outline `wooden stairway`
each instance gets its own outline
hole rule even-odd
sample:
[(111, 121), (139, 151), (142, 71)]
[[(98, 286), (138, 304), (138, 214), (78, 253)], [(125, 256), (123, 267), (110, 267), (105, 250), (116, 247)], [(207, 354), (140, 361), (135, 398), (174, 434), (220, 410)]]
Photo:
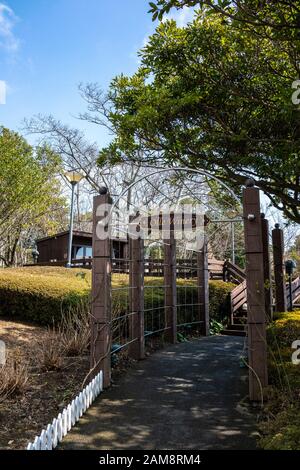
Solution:
[(245, 305), (247, 301), (247, 295), (246, 276), (245, 271), (240, 268), (234, 264), (227, 261), (226, 264), (226, 276), (228, 280), (237, 284), (237, 286), (231, 291), (230, 296), (230, 323), (226, 329), (222, 331), (221, 335), (236, 336), (246, 336), (247, 318), (247, 312), (243, 310), (243, 305)]
[(220, 333), (223, 335), (230, 336), (246, 336), (246, 333), (247, 325), (243, 323), (236, 323), (230, 325), (224, 330)]

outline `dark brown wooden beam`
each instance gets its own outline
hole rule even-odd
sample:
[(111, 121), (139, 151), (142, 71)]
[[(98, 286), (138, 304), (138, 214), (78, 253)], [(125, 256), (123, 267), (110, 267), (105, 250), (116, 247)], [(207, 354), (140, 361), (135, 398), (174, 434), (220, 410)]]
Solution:
[(177, 302), (176, 279), (176, 242), (174, 236), (174, 227), (171, 227), (170, 233), (168, 238), (164, 239), (164, 274), (165, 296), (165, 324), (167, 329), (165, 335), (165, 340), (173, 344), (177, 343)]
[(271, 267), (270, 260), (269, 237), (269, 223), (264, 214), (261, 214), (262, 232), (263, 255), (264, 271), (265, 296), (265, 303), (266, 313), (268, 317), (269, 321), (271, 321), (273, 316), (272, 295), (272, 288)]
[(92, 305), (91, 328), (91, 349), (90, 358), (91, 376), (95, 376), (99, 371), (103, 370), (103, 384), (104, 388), (109, 387), (111, 382), (111, 261), (112, 255), (111, 240), (108, 235), (105, 240), (100, 238), (101, 227), (104, 227), (103, 222), (109, 210), (109, 206), (112, 202), (109, 194), (106, 194), (94, 197), (93, 216), (93, 252), (92, 275)]
[(273, 255), (274, 268), (275, 288), (275, 297), (276, 301), (275, 306), (275, 312), (286, 312), (287, 308), (286, 286), (284, 264), (284, 238), (283, 231), (277, 223), (272, 231)]
[(249, 394), (252, 401), (261, 401), (263, 398), (263, 390), (268, 384), (267, 361), (266, 327), (267, 317), (265, 309), (264, 266), (262, 227), (262, 222), (260, 210), (260, 198), (259, 189), (254, 187), (251, 181), (243, 192), (244, 226), (245, 237), (246, 269), (247, 295), (248, 333)]
[(141, 237), (142, 233), (136, 238), (137, 229), (136, 231), (137, 224), (134, 224), (134, 220), (132, 217), (130, 221), (129, 240), (129, 288), (130, 310), (131, 316), (129, 317), (130, 321), (130, 340), (133, 341), (129, 346), (129, 354), (133, 359), (138, 360), (144, 359), (145, 355), (144, 322), (144, 239)]
[(209, 336), (209, 281), (208, 260), (207, 243), (208, 242), (204, 241), (203, 246), (197, 253), (197, 269), (198, 291), (198, 307), (200, 326), (200, 333), (205, 336)]

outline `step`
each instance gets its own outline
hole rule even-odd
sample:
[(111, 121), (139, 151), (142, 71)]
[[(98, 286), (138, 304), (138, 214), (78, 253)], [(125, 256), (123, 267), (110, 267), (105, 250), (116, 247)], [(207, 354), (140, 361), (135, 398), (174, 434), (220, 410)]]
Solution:
[(232, 325), (228, 326), (228, 329), (233, 330), (239, 330), (244, 331), (246, 326), (246, 323), (245, 325), (243, 324), (230, 324)]
[(242, 326), (247, 324), (247, 317), (234, 317), (233, 320), (233, 324), (238, 325), (242, 325)]
[(246, 332), (241, 330), (237, 330), (228, 329), (221, 331), (221, 335), (232, 336), (239, 336), (244, 337), (246, 336)]

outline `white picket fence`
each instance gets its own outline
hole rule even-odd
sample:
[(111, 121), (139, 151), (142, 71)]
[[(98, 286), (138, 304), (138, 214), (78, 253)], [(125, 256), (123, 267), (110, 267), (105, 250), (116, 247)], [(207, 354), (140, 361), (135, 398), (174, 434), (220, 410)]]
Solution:
[(36, 437), (33, 443), (29, 443), (26, 450), (51, 450), (57, 447), (57, 446), (90, 406), (103, 389), (103, 375), (102, 370), (69, 405), (53, 421), (47, 428), (42, 431), (40, 435)]

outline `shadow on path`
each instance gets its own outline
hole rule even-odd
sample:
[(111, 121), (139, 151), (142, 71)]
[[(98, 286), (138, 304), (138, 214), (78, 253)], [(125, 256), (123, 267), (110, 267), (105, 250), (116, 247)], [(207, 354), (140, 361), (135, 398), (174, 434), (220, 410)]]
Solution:
[(215, 336), (170, 346), (145, 360), (138, 363), (111, 388), (101, 395), (75, 428), (67, 435), (60, 447), (62, 449), (96, 449), (100, 450), (147, 449), (175, 450), (184, 449), (255, 449), (255, 438), (251, 435), (255, 430), (255, 416), (248, 413), (246, 407), (241, 403), (248, 393), (247, 384), (247, 369), (240, 369), (239, 360), (243, 347), (244, 338)]

